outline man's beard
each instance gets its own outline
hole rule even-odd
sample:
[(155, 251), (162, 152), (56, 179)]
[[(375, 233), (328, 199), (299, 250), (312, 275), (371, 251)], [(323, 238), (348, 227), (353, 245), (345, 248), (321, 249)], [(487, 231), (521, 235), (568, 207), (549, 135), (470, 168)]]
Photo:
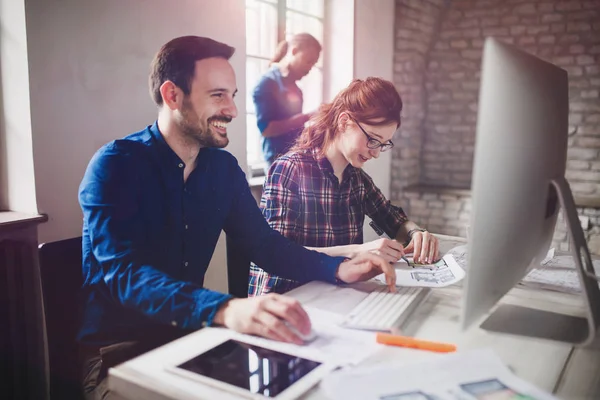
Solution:
[(228, 137), (224, 137), (211, 129), (211, 122), (217, 120), (226, 122), (230, 122), (232, 118), (221, 116), (214, 116), (208, 119), (206, 125), (206, 129), (203, 129), (200, 123), (198, 116), (188, 100), (185, 100), (181, 112), (181, 118), (179, 122), (179, 126), (181, 131), (185, 137), (196, 141), (203, 147), (223, 148), (227, 146), (229, 142)]

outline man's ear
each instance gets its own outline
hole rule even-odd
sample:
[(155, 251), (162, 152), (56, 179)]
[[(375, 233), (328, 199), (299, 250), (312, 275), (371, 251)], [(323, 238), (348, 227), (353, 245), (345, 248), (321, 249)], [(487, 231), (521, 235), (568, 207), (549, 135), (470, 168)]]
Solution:
[(167, 80), (160, 86), (160, 90), (161, 96), (163, 100), (163, 104), (170, 108), (172, 110), (176, 110), (180, 108), (183, 101), (184, 94), (182, 90), (171, 81)]

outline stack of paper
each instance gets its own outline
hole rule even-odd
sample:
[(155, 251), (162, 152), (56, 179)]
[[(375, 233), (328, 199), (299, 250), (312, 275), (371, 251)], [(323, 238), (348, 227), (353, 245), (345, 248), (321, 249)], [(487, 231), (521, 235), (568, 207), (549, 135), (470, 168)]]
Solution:
[(448, 355), (437, 355), (429, 361), (407, 364), (390, 364), (367, 368), (361, 367), (333, 373), (322, 381), (322, 386), (326, 394), (333, 400), (358, 399), (367, 400), (470, 400), (491, 399), (556, 400), (554, 396), (546, 393), (512, 374), (493, 351), (486, 349)]
[[(575, 267), (574, 259), (570, 256), (556, 256), (542, 264), (541, 266), (534, 269), (524, 278), (521, 284), (526, 286), (569, 293), (581, 293), (580, 277)], [(594, 260), (593, 265), (597, 276), (600, 272), (600, 260)]]
[[(568, 255), (555, 256), (552, 248), (548, 253), (548, 257), (542, 262), (540, 266), (532, 269), (519, 284), (540, 289), (551, 290), (568, 293), (580, 293), (581, 289), (579, 277), (572, 256)], [(467, 270), (467, 245), (461, 245), (450, 250), (448, 254), (452, 255), (460, 267)], [(597, 275), (600, 275), (600, 260), (594, 260), (593, 265)]]

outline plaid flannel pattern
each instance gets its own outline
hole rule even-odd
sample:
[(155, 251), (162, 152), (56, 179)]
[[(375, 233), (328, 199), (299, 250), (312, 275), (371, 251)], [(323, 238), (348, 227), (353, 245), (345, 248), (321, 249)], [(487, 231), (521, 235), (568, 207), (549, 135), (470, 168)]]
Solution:
[[(374, 184), (372, 178), (361, 169), (355, 168), (350, 165), (344, 170), (341, 182), (335, 177), (332, 166), (326, 158), (317, 158), (316, 151), (293, 152), (279, 158), (272, 164), (265, 181), (260, 207), (270, 226), (292, 241), (307, 247), (327, 247), (363, 243), (363, 225), (366, 214), (391, 237), (395, 237), (400, 227), (408, 218), (402, 209), (391, 204)], [(251, 265), (248, 296), (262, 295), (271, 292), (284, 293), (300, 285), (296, 282), (268, 273), (257, 266)]]

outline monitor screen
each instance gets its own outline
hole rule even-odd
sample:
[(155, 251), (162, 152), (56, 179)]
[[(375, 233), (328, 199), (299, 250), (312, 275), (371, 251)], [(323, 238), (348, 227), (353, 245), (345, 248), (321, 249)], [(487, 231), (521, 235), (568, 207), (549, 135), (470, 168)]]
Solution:
[(252, 393), (260, 394), (266, 397), (275, 397), (301, 379), (321, 364), (321, 363), (257, 346), (233, 340), (227, 341), (177, 366), (179, 368), (247, 390)]
[(468, 268), (465, 284), (462, 321), (465, 328), (478, 321), (537, 264), (545, 257), (551, 243), (558, 214), (558, 197), (553, 182), (564, 182), (568, 141), (568, 79), (566, 71), (508, 44), (489, 37), (484, 47), (480, 93), (478, 107), (477, 129), (472, 188), (472, 208), (469, 233)]

